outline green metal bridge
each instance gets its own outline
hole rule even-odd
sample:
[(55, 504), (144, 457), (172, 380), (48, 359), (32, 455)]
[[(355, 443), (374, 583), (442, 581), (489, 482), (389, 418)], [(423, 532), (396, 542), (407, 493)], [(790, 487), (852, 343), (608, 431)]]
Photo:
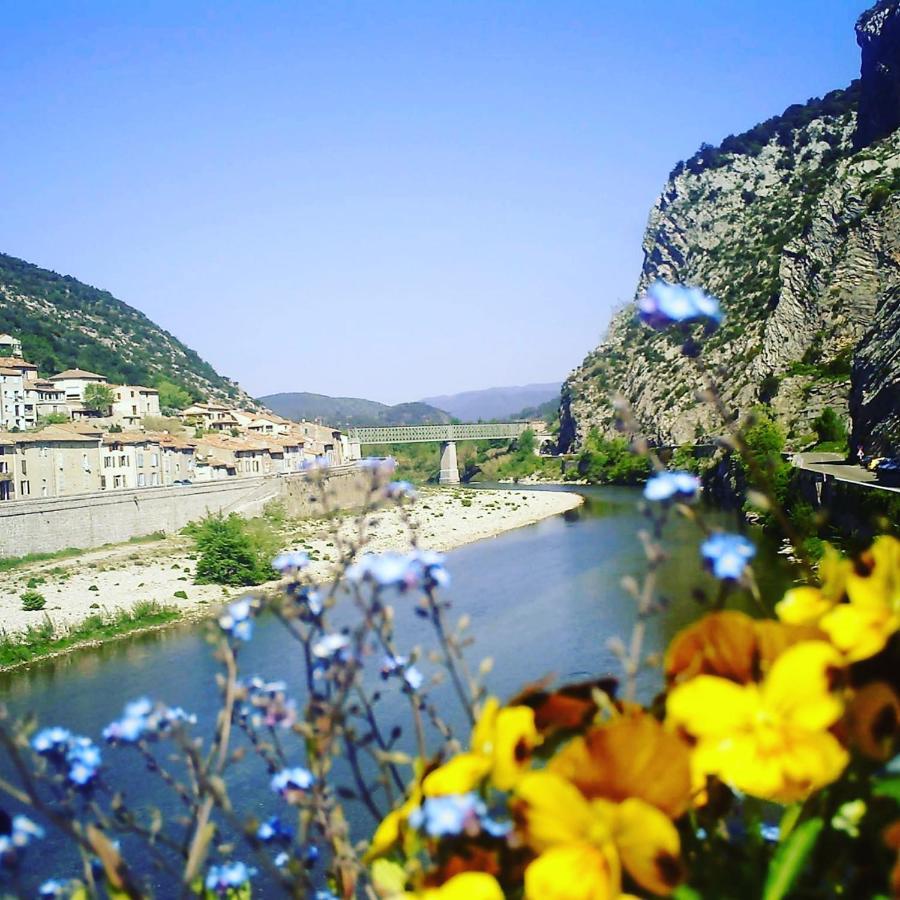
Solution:
[(360, 447), (365, 444), (390, 444), (436, 442), (442, 443), (440, 484), (459, 484), (459, 476), (456, 449), (456, 441), (514, 439), (532, 426), (526, 422), (513, 423), (455, 424), (404, 426), (364, 427), (350, 429), (348, 433), (351, 458), (361, 458)]

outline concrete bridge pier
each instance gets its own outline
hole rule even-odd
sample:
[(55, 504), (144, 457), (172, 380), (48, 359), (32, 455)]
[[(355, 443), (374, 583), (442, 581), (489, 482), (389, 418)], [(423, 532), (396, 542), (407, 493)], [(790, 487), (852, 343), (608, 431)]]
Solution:
[(439, 484), (459, 484), (460, 480), (457, 460), (456, 443), (452, 441), (442, 442), (441, 451), (441, 462)]

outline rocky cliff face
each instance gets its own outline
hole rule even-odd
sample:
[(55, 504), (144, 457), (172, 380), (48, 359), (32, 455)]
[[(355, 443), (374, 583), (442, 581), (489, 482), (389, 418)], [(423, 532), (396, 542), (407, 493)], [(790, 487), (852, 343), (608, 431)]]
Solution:
[[(636, 296), (657, 278), (699, 285), (720, 298), (727, 317), (721, 330), (704, 342), (704, 362), (713, 372), (727, 406), (742, 412), (761, 402), (769, 405), (798, 444), (811, 430), (811, 422), (827, 405), (849, 418), (853, 372), (853, 411), (857, 424), (854, 440), (882, 453), (890, 443), (886, 412), (900, 405), (889, 367), (899, 368), (900, 323), (895, 292), (900, 288), (900, 131), (874, 141), (859, 137), (887, 127), (887, 118), (872, 113), (880, 87), (867, 83), (865, 65), (862, 79), (847, 89), (795, 107), (742, 135), (727, 138), (719, 148), (705, 146), (687, 162), (678, 164), (651, 212), (644, 240), (644, 260)], [(614, 431), (613, 396), (624, 397), (645, 434), (659, 443), (682, 443), (720, 433), (722, 425), (708, 405), (698, 406), (695, 397), (705, 384), (694, 362), (680, 354), (677, 340), (639, 326), (630, 307), (614, 317), (605, 340), (568, 379), (563, 389), (561, 443), (576, 447), (593, 427), (610, 437)], [(871, 69), (883, 72), (878, 47), (900, 68), (900, 49), (878, 31), (873, 16), (886, 28), (900, 21), (900, 0), (895, 0), (862, 17), (857, 28), (866, 38)]]
[(892, 133), (900, 124), (900, 6), (893, 0), (884, 0), (861, 16), (856, 25), (857, 40), (862, 52), (861, 72), (863, 88), (859, 106), (859, 126), (856, 138), (856, 147), (863, 147)]

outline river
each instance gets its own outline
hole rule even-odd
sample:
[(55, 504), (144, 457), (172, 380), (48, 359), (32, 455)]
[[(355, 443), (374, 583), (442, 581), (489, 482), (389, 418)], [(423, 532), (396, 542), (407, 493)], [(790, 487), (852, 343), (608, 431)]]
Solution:
[[(476, 661), (490, 654), (495, 663), (488, 682), (493, 692), (507, 697), (525, 683), (553, 672), (563, 680), (616, 672), (616, 661), (605, 644), (611, 636), (628, 637), (634, 620), (634, 604), (621, 586), (622, 577), (642, 571), (644, 555), (636, 533), (647, 523), (637, 509), (638, 492), (632, 488), (577, 488), (585, 496), (584, 506), (570, 513), (447, 553), (453, 616), (469, 614), (476, 643), (469, 656)], [(134, 638), (38, 664), (26, 670), (0, 676), (0, 691), (12, 714), (35, 713), (42, 724), (60, 724), (99, 740), (101, 729), (120, 714), (125, 703), (143, 694), (195, 712), (208, 729), (219, 697), (213, 681), (217, 667), (210, 654), (203, 626), (192, 625)], [(691, 592), (699, 585), (714, 593), (713, 580), (702, 571), (697, 550), (699, 532), (694, 524), (674, 516), (667, 526), (664, 541), (670, 557), (661, 570), (659, 582), (668, 607), (665, 614), (649, 620), (647, 649), (660, 651), (674, 633), (702, 611)], [(263, 618), (252, 641), (242, 652), (242, 672), (300, 682), (301, 668), (296, 647), (276, 621)], [(158, 784), (139, 767), (127, 749), (104, 749), (111, 782), (125, 788), (131, 802), (156, 802), (166, 809), (173, 808)], [(260, 789), (259, 772), (244, 764), (236, 770), (232, 791), (242, 809), (264, 818), (273, 812), (272, 796)], [(770, 549), (761, 548), (754, 567), (766, 596), (777, 598), (788, 577), (782, 560)], [(75, 859), (56, 837), (49, 836), (42, 846), (40, 876), (76, 874)], [(396, 604), (398, 645), (402, 648), (429, 642), (426, 626), (401, 598)], [(638, 684), (644, 697), (659, 689), (659, 672), (649, 669)], [(732, 523), (721, 513), (714, 517), (727, 526)]]

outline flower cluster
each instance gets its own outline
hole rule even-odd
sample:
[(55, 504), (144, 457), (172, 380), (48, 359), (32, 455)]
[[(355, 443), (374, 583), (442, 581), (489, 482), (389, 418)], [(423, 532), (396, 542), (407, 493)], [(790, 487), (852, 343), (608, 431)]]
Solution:
[(721, 322), (723, 317), (718, 300), (696, 287), (673, 284), (658, 280), (649, 286), (646, 293), (638, 302), (638, 314), (641, 320), (655, 330), (662, 330), (671, 326), (702, 323), (711, 328), (717, 327)]
[(64, 773), (67, 781), (76, 788), (86, 788), (92, 785), (97, 776), (102, 761), (100, 750), (89, 738), (75, 735), (66, 729), (57, 726), (45, 729), (37, 733), (32, 740), (31, 745), (33, 750), (50, 761), (57, 770)]
[(155, 705), (147, 698), (141, 698), (125, 705), (122, 718), (111, 723), (103, 730), (102, 736), (108, 743), (135, 743), (140, 740), (155, 740), (168, 735), (174, 727), (184, 724), (196, 724), (196, 715), (188, 714), (182, 707), (169, 707), (162, 704)]
[[(712, 612), (680, 632), (670, 644), (664, 662), (666, 693), (651, 709), (576, 685), (552, 691), (531, 688), (507, 707), (490, 697), (483, 705), (467, 749), (436, 766), (422, 762), (405, 800), (385, 817), (371, 838), (367, 855), (376, 889), (385, 897), (445, 898), (523, 896), (525, 900), (670, 895), (684, 879), (701, 885), (706, 872), (686, 869), (685, 840), (694, 852), (724, 852), (722, 841), (747, 840), (741, 807), (751, 798), (790, 806), (822, 793), (819, 802), (796, 807), (787, 827), (764, 820), (753, 825), (764, 847), (781, 848), (795, 828), (799, 840), (818, 830), (815, 810), (829, 807), (828, 791), (841, 782), (830, 821), (832, 832), (857, 841), (884, 816), (884, 806), (864, 797), (870, 792), (900, 799), (900, 755), (880, 775), (892, 782), (844, 780), (856, 757), (884, 763), (900, 748), (900, 700), (895, 689), (899, 647), (891, 640), (900, 629), (900, 541), (883, 536), (855, 560), (828, 550), (821, 566), (821, 584), (790, 589), (777, 607), (779, 619), (756, 619), (731, 609)], [(704, 544), (703, 555), (720, 579), (739, 580), (755, 548), (740, 535), (714, 534)], [(900, 885), (900, 815), (882, 832), (888, 848), (897, 853), (896, 882)], [(666, 503), (680, 493), (673, 480), (665, 490), (653, 488), (650, 499)], [(784, 853), (772, 855), (772, 867), (783, 865)], [(686, 480), (681, 494), (694, 496)], [(486, 811), (501, 810), (499, 820)]]
[(289, 728), (297, 721), (297, 702), (287, 696), (287, 684), (283, 681), (268, 682), (258, 676), (238, 681), (236, 693), (237, 702), (235, 709), (237, 716), (249, 721), (256, 729), (263, 726)]
[(365, 554), (354, 564), (347, 569), (346, 578), (352, 583), (368, 582), (380, 588), (395, 588), (403, 592), (419, 589), (429, 590), (449, 586), (449, 576), (444, 565), (444, 557), (436, 552), (416, 549), (408, 553), (387, 552), (380, 554)]
[(256, 870), (239, 861), (234, 862), (227, 862), (209, 867), (204, 883), (207, 894), (214, 896), (225, 896), (237, 891), (249, 885), (252, 877), (256, 874)]
[(255, 598), (245, 597), (228, 605), (225, 611), (218, 619), (219, 626), (222, 631), (236, 640), (246, 642), (252, 639), (253, 631), (253, 617), (259, 603)]
[(385, 680), (393, 676), (399, 677), (406, 687), (413, 691), (418, 691), (424, 681), (424, 677), (419, 669), (410, 663), (406, 657), (400, 656), (385, 656), (381, 669), (381, 676)]

